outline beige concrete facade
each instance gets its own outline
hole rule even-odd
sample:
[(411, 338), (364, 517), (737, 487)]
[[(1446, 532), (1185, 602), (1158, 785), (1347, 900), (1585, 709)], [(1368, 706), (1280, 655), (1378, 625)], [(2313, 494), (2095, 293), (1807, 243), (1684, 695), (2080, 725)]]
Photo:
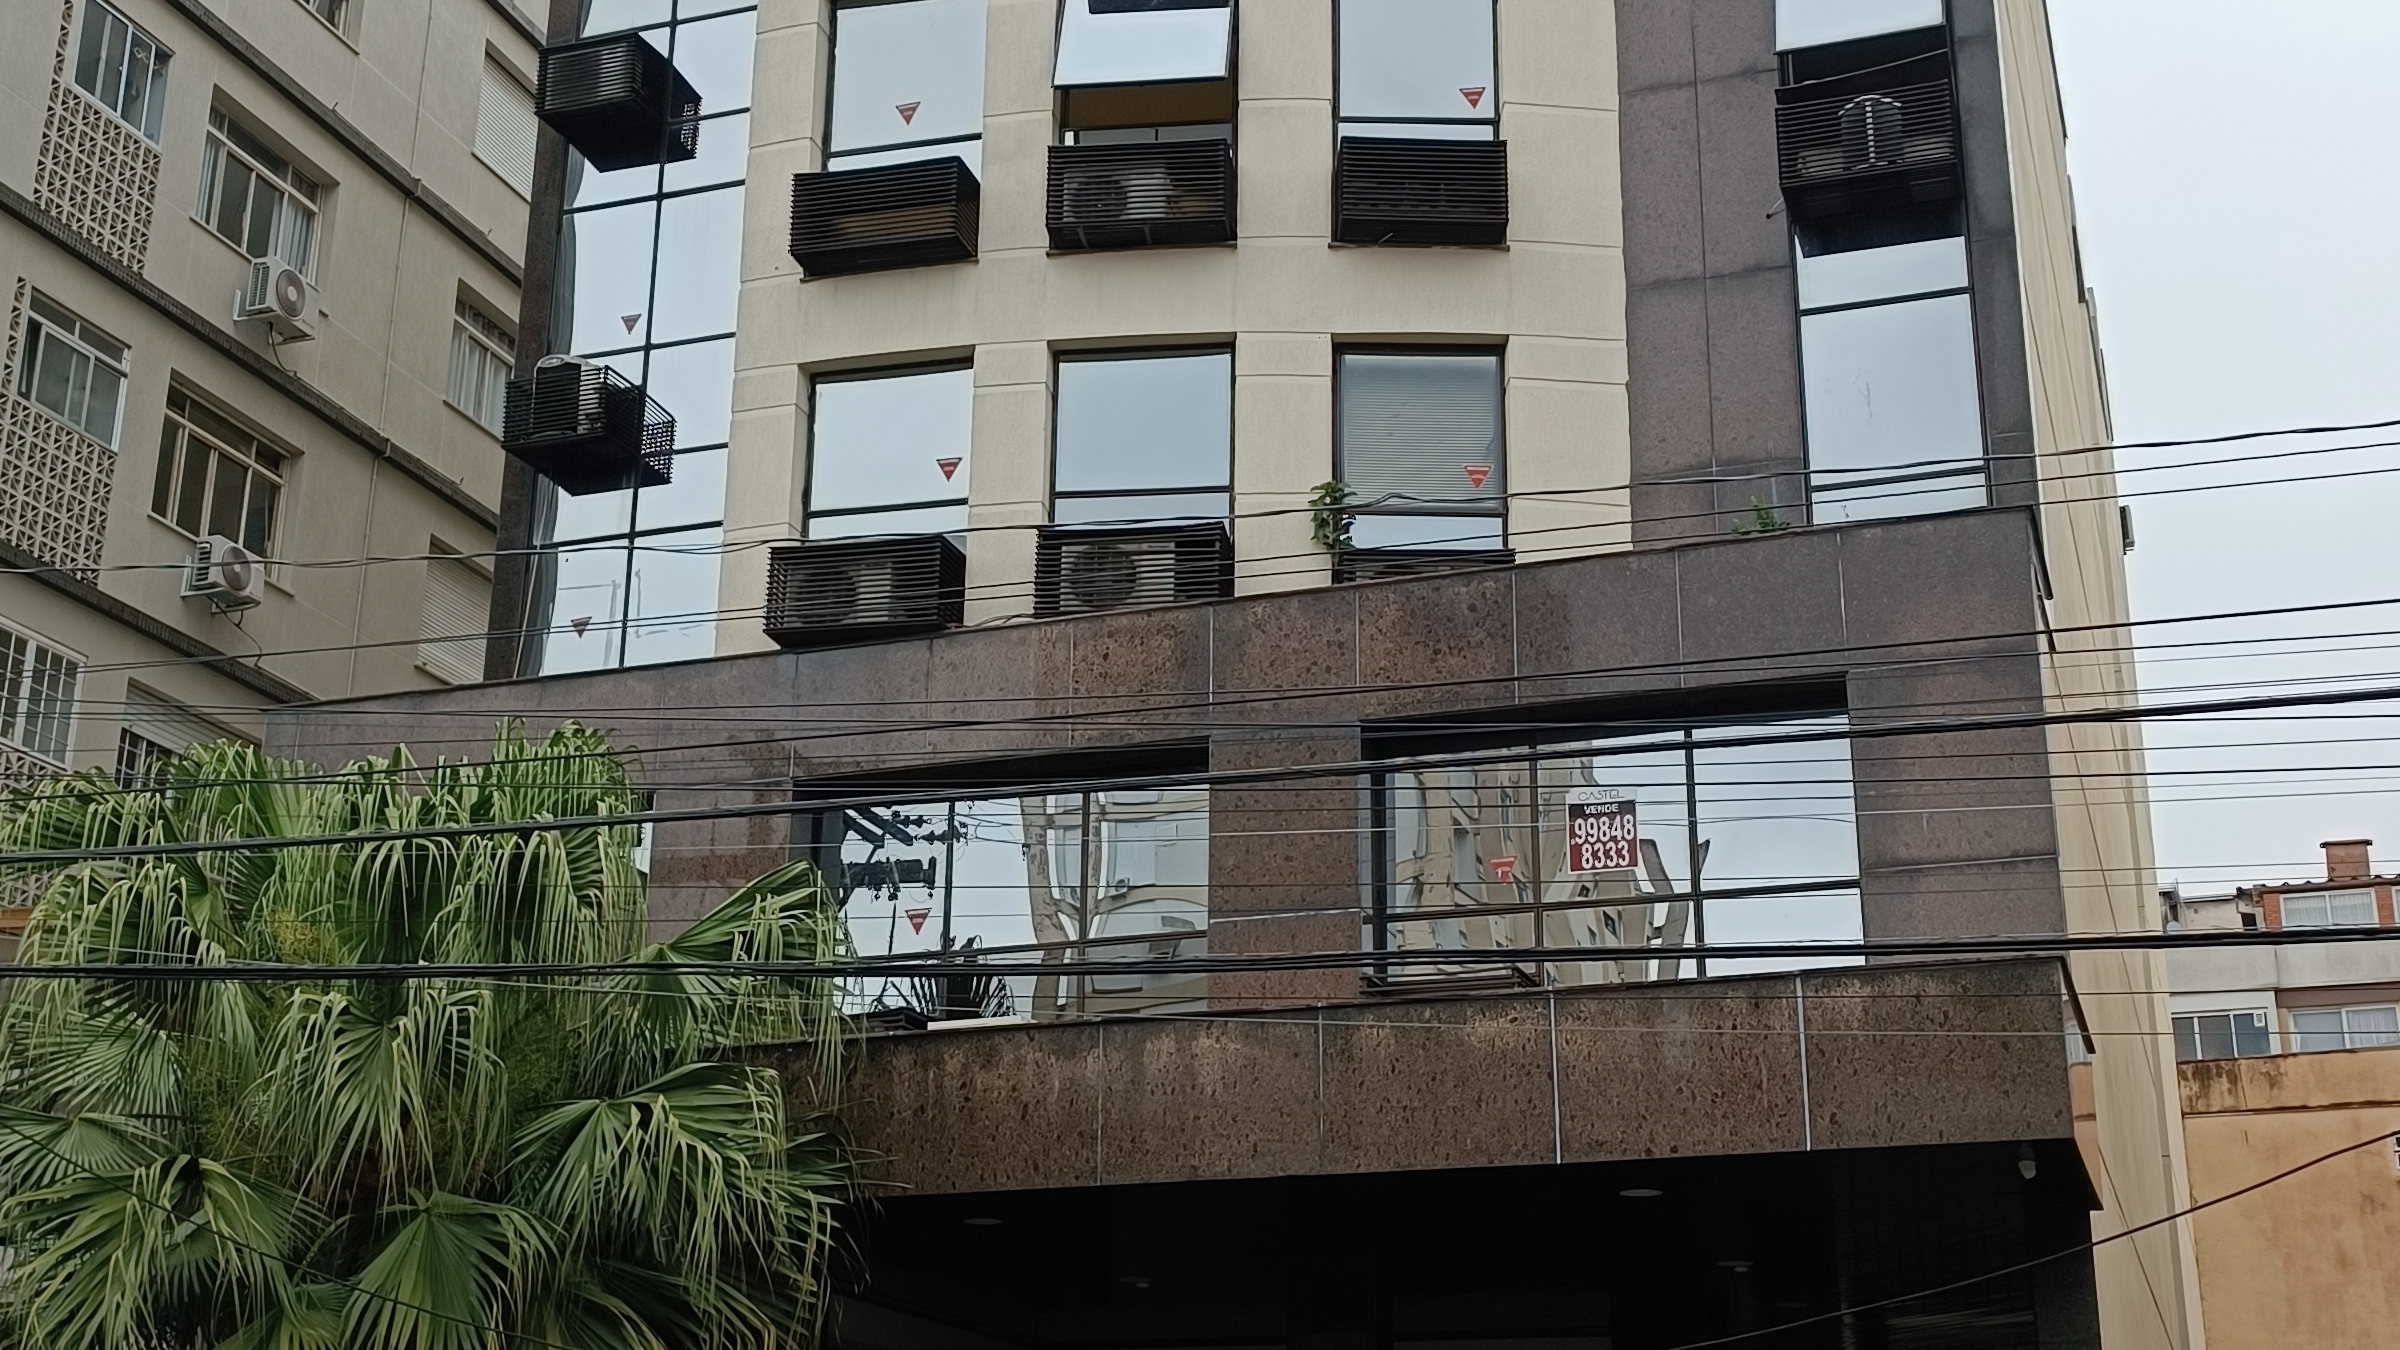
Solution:
[(2195, 1202), (2222, 1197), (2352, 1145), (2373, 1141), (2197, 1215), (2192, 1224), (2203, 1311), (2210, 1350), (2281, 1350), (2285, 1347), (2370, 1347), (2390, 1344), (2400, 1320), (2400, 1263), (2391, 1258), (2400, 1241), (2400, 1151), (2387, 1136), (2400, 1129), (2400, 1048), (2387, 1048), (2199, 1062), (2180, 1068), (2182, 1134)]
[[(0, 578), (0, 622), (82, 663), (66, 750), (34, 767), (108, 767), (130, 699), (173, 705), (224, 731), (257, 737), (259, 707), (294, 699), (439, 686), (418, 661), (429, 552), (489, 553), (503, 461), (494, 434), (447, 399), (456, 306), (464, 299), (505, 326), (515, 323), (528, 205), (525, 188), (476, 152), (488, 63), (532, 87), (538, 28), (504, 0), (351, 0), (334, 25), (295, 0), (117, 0), (109, 8), (171, 54), (155, 125), (138, 128), (78, 86), (76, 61), (99, 0), (41, 0), (0, 55), (0, 296), (7, 309), (7, 455), (0, 462), (0, 539), (12, 567), (60, 570)], [(225, 416), (283, 460), (264, 601), (229, 614), (180, 592), (196, 538), (152, 509), (170, 390)], [(264, 321), (235, 317), (252, 259), (203, 220), (202, 179), (213, 114), (225, 114), (319, 186), (310, 273), (318, 295), (314, 339), (270, 342)], [(113, 446), (77, 430), (19, 392), (34, 292), (124, 345), (123, 385)]]
[(760, 13), (725, 542), (733, 559), (721, 576), (721, 654), (765, 648), (755, 622), (766, 578), (744, 545), (796, 535), (806, 477), (809, 376), (821, 372), (971, 357), (977, 380), (968, 504), (970, 528), (1021, 527), (976, 541), (968, 579), (971, 623), (1030, 613), (1035, 526), (1048, 521), (1051, 385), (1055, 352), (1222, 341), (1235, 349), (1234, 503), (1238, 593), (1323, 585), (1330, 564), (1308, 541), (1307, 493), (1333, 472), (1333, 352), (1341, 341), (1503, 344), (1511, 527), (1520, 560), (1627, 546), (1625, 318), (1615, 120), (1611, 8), (1579, 0), (1500, 0), (1496, 24), (1500, 134), (1509, 144), (1513, 212), (1506, 249), (1371, 249), (1330, 245), (1334, 61), (1331, 0), (1246, 5), (1236, 30), (1239, 245), (1052, 256), (1043, 229), (1044, 156), (1055, 138), (1051, 74), (1058, 10), (1053, 0), (991, 0), (987, 22), (980, 257), (974, 263), (805, 281), (786, 250), (789, 177), (822, 168), (830, 0), (767, 0)]

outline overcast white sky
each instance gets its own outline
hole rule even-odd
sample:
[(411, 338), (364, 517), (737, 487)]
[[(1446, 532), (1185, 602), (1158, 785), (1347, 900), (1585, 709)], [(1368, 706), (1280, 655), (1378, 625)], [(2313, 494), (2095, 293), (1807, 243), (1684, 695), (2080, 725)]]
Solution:
[[(2390, 0), (2050, 0), (2088, 281), (2096, 289), (2119, 442), (2400, 418), (2400, 62), (2400, 4)], [(2324, 838), (2373, 836), (2378, 858), (2400, 858), (2400, 738), (2400, 705), (2375, 705), (2395, 715), (2152, 725), (2160, 878), (2202, 892), (2248, 881), (2317, 875)], [(2165, 616), (2400, 595), (2400, 472), (2321, 481), (2132, 498), (2138, 545), (2129, 561), (2137, 616)], [(2302, 679), (2400, 683), (2400, 606), (2288, 619), (2144, 630), (2145, 644), (2238, 636), (2300, 639), (2260, 645), (2266, 656), (2233, 660), (2226, 649), (2146, 649), (2142, 683), (2153, 699), (2210, 697), (2193, 686)], [(2126, 492), (2400, 466), (2400, 446), (2279, 461), (2128, 474)], [(2128, 454), (2120, 466), (2225, 458), (2309, 446), (2400, 439), (2393, 431)]]

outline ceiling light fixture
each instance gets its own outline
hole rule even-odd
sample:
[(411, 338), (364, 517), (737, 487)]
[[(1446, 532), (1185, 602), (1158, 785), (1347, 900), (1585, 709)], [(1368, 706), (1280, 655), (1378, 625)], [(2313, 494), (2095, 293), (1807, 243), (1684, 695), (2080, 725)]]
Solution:
[(1657, 1188), (1643, 1187), (1634, 1187), (1620, 1190), (1619, 1195), (1626, 1198), (1648, 1199), (1661, 1196), (1663, 1192)]

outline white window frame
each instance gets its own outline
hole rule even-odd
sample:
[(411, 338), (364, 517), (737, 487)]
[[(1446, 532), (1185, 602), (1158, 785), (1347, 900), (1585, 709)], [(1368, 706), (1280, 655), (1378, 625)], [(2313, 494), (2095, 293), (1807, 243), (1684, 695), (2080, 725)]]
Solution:
[(2289, 1008), (2287, 1012), (2291, 1025), (2290, 1034), (2295, 1051), (2306, 1053), (2323, 1053), (2338, 1047), (2308, 1047), (2303, 1044), (2303, 1037), (2331, 1035), (2330, 1031), (2302, 1030), (2298, 1024), (2298, 1018), (2304, 1015), (2338, 1015), (2342, 1022), (2343, 1049), (2372, 1048), (2400, 1043), (2388, 1040), (2361, 1042), (2361, 1036), (2393, 1034), (2387, 1032), (2362, 1030), (2353, 1026), (2352, 1014), (2381, 1011), (2395, 1011), (2396, 1005), (2392, 1003), (2364, 1004)]
[[(197, 395), (182, 387), (172, 390), (162, 424), (160, 481), (154, 481), (151, 517), (188, 538), (199, 539), (208, 535), (217, 473), (213, 463), (221, 456), (241, 463), (245, 470), (242, 520), (246, 522), (251, 486), (262, 477), (274, 486), (277, 498), (270, 512), (264, 539), (256, 543), (236, 538), (270, 561), (269, 580), (277, 575), (273, 564), (285, 505), (290, 493), (290, 470), (295, 456), (245, 429)], [(188, 476), (183, 465), (196, 440), (207, 451), (212, 462), (199, 483), (204, 496), (197, 530), (187, 529), (176, 518)], [(197, 404), (241, 431), (248, 444), (236, 447), (173, 406), (178, 397), (187, 407)], [(178, 429), (171, 462), (165, 437)], [(270, 464), (261, 453), (262, 449), (280, 462)]]
[[(281, 171), (274, 170), (234, 142), (234, 129), (264, 146), (265, 142), (221, 108), (212, 110), (204, 146), (199, 198), (194, 216), (204, 228), (253, 260), (275, 255), (313, 279), (315, 270), (318, 238), (322, 227), (325, 186), (286, 159)], [(216, 224), (216, 199), (228, 157), (251, 174), (253, 195), (263, 187), (275, 193), (279, 203), (270, 242), (265, 253), (251, 253), (246, 237), (237, 239), (224, 233)], [(303, 256), (293, 258), (289, 251), (295, 232), (291, 225), (294, 213), (307, 222)], [(251, 211), (250, 197), (242, 214), (246, 221)]]
[[(72, 82), (78, 92), (157, 146), (161, 142), (165, 107), (166, 73), (174, 54), (152, 35), (103, 0), (87, 0), (76, 52), (75, 70)], [(113, 75), (117, 90), (117, 101), (113, 104), (102, 93), (83, 84), (83, 52), (95, 23), (112, 23), (127, 31), (116, 68), (101, 75), (103, 82)], [(149, 50), (147, 90), (143, 122), (126, 116), (123, 109), (131, 79), (131, 65), (137, 50), (136, 39)], [(107, 32), (103, 29), (102, 44), (105, 55)]]
[[(85, 658), (26, 629), (0, 623), (0, 741), (41, 761), (64, 768), (71, 752)], [(65, 689), (51, 691), (44, 697), (63, 700), (64, 712), (57, 717), (55, 747), (34, 744), (24, 733), (32, 679), (44, 664), (42, 657), (49, 657), (52, 669), (65, 669)]]
[[(2170, 1019), (2170, 1029), (2177, 1041), (2177, 1057), (2180, 1062), (2208, 1062), (2211, 1057), (2203, 1055), (2191, 1061), (2180, 1061), (2180, 1028), (2176, 1024), (2189, 1020), (2226, 1016), (2229, 1021), (2228, 1034), (2233, 1037), (2236, 1048), (2233, 1058), (2241, 1059), (2267, 1057), (2278, 1053), (2276, 1020), (2270, 1008), (2254, 1006), (2233, 1008), (2205, 1008), (2172, 1012)], [(2239, 1048), (2239, 1033), (2231, 1026), (2231, 1018), (2253, 1017), (2258, 1019), (2265, 1032), (2267, 1048), (2258, 1054), (2243, 1054)], [(2199, 1032), (2195, 1026), (2194, 1039), (2198, 1045)]]
[[(2373, 887), (2286, 893), (2281, 897), (2281, 928), (2309, 928), (2351, 926), (2337, 922), (2333, 916), (2333, 903), (2336, 898), (2364, 897), (2367, 912), (2363, 924), (2372, 926), (2380, 920)], [(2295, 901), (2322, 908), (2322, 916), (2295, 922), (2292, 913)]]
[(515, 336), (475, 304), (461, 296), (455, 307), (445, 401), (495, 436), (501, 435), (506, 384), (513, 374), (515, 358)]
[(333, 32), (347, 41), (348, 37), (346, 26), (350, 11), (349, 0), (296, 0), (300, 5)]
[[(21, 347), (16, 396), (113, 450), (117, 448), (122, 429), (126, 386), (129, 375), (129, 347), (41, 292), (31, 290), (27, 308), (25, 337)], [(106, 436), (96, 436), (86, 422), (35, 398), (42, 359), (53, 341), (59, 342), (84, 363), (85, 373), (81, 385), (88, 413), (92, 371), (106, 369), (117, 381), (115, 402)], [(113, 359), (99, 349), (98, 341), (114, 346), (119, 354)]]

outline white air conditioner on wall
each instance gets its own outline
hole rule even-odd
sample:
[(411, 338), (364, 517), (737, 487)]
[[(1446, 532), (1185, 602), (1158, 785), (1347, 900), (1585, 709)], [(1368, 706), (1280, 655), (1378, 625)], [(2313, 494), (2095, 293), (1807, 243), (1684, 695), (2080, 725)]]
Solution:
[(204, 597), (219, 611), (245, 609), (260, 604), (264, 597), (265, 564), (255, 553), (228, 537), (210, 534), (196, 545), (182, 593), (186, 597)]
[(305, 341), (316, 337), (319, 305), (318, 290), (298, 268), (272, 255), (253, 261), (238, 311), (238, 318), (263, 318), (283, 341)]

